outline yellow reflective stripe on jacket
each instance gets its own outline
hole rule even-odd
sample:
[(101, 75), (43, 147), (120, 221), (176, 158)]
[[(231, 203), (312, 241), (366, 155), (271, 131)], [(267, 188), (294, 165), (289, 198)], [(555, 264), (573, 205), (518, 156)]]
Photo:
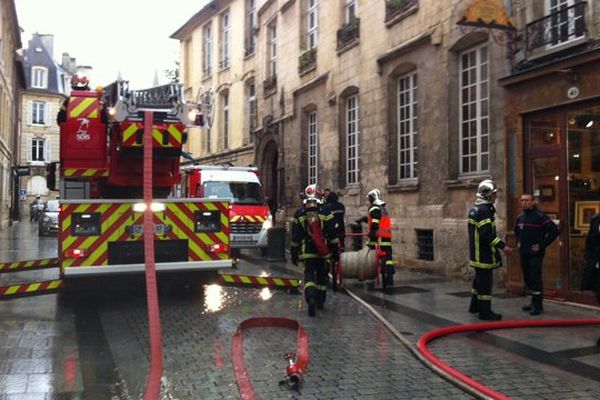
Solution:
[(474, 261), (470, 261), (469, 264), (472, 267), (486, 269), (493, 269), (498, 267), (498, 263), (483, 263)]

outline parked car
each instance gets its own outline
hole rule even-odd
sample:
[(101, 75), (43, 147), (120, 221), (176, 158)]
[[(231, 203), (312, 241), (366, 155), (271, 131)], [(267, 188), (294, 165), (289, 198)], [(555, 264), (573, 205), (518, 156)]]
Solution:
[(52, 234), (57, 234), (59, 229), (58, 218), (59, 213), (60, 209), (60, 205), (59, 200), (49, 200), (45, 205), (44, 210), (39, 220), (39, 235), (42, 236)]

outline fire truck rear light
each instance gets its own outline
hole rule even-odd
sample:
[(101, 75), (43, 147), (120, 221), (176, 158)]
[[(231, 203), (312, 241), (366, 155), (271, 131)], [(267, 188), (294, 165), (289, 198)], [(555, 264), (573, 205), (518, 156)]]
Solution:
[(85, 250), (83, 249), (70, 249), (65, 252), (65, 256), (68, 258), (80, 258), (85, 257)]
[(214, 244), (210, 246), (210, 251), (213, 253), (220, 253), (227, 252), (228, 250), (226, 245), (220, 244)]

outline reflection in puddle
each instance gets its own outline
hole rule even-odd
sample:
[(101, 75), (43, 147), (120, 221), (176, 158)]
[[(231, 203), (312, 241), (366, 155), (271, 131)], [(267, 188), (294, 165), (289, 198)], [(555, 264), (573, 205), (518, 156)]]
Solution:
[(273, 295), (272, 291), (267, 287), (264, 287), (260, 292), (259, 296), (262, 300), (266, 300), (270, 299)]
[(217, 312), (223, 308), (224, 298), (224, 294), (223, 290), (221, 286), (217, 284), (212, 284), (207, 286), (204, 294), (205, 298), (205, 310), (208, 312)]

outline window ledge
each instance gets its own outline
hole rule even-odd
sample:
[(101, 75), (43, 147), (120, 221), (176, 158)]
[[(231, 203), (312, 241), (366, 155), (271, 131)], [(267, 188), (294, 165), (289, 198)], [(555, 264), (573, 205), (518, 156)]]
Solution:
[(385, 24), (386, 28), (389, 28), (399, 22), (416, 13), (419, 9), (418, 2), (414, 2), (416, 3), (413, 5), (405, 11), (393, 17), (386, 21), (385, 20)]
[(347, 51), (353, 48), (358, 46), (360, 44), (360, 40), (361, 39), (357, 38), (356, 39), (348, 43), (344, 46), (336, 50), (336, 52), (338, 56)]
[(304, 70), (299, 71), (299, 76), (301, 77), (310, 73), (316, 70), (316, 64), (315, 62), (312, 66), (302, 69)]
[(360, 185), (356, 184), (345, 186), (347, 187), (343, 189), (343, 195), (346, 196), (359, 196), (361, 192), (361, 188)]
[(414, 192), (418, 191), (420, 187), (418, 181), (409, 181), (405, 182), (398, 182), (400, 183), (386, 185), (386, 190), (387, 188), (388, 193), (407, 192)]
[(489, 178), (489, 176), (482, 176), (478, 177), (466, 177), (460, 178), (453, 180), (446, 180), (445, 183), (448, 189), (467, 189), (476, 188), (483, 179)]

